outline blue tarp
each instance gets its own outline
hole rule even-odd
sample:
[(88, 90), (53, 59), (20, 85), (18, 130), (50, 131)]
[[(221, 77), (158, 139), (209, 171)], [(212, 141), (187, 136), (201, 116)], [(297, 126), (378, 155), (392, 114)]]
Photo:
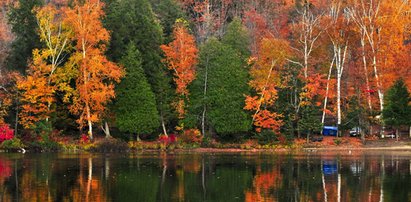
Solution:
[(323, 135), (326, 136), (337, 136), (338, 131), (338, 127), (330, 126), (324, 126), (323, 129)]

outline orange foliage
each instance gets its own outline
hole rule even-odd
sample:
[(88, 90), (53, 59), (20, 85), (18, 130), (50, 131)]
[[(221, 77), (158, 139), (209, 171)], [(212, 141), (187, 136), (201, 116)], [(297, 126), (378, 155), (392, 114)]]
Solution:
[(30, 66), (28, 70), (28, 76), (25, 78), (19, 78), (17, 84), (17, 88), (22, 92), (20, 100), (23, 103), (21, 111), (19, 115), (20, 117), (20, 122), (25, 128), (29, 128), (33, 126), (37, 121), (45, 120), (49, 118), (51, 113), (50, 106), (55, 100), (54, 98), (55, 86), (51, 85), (48, 79), (45, 75), (49, 73), (50, 65), (47, 65), (41, 57), (37, 50), (33, 53), (34, 55), (33, 62)]
[(63, 59), (62, 53), (66, 51), (68, 42), (71, 38), (71, 32), (58, 19), (61, 13), (54, 6), (48, 5), (37, 10), (36, 15), (39, 27), (39, 33), (41, 42), (44, 42), (45, 46), (42, 50), (36, 49), (33, 52), (33, 59), (27, 72), (27, 77), (19, 80), (17, 87), (22, 92), (21, 101), (23, 103), (20, 115), (20, 122), (25, 128), (29, 128), (36, 122), (43, 120), (48, 120), (52, 111), (50, 107), (55, 100), (54, 98), (54, 94), (62, 82), (63, 74), (67, 73), (56, 70)]
[(84, 2), (76, 0), (73, 7), (64, 9), (65, 18), (64, 21), (72, 27), (77, 42), (76, 47), (77, 51), (72, 57), (72, 61), (77, 61), (78, 73), (76, 82), (77, 92), (74, 96), (73, 101), (74, 102), (70, 109), (76, 114), (80, 115), (78, 122), (81, 128), (86, 121), (89, 127), (89, 134), (92, 138), (92, 123), (100, 120), (100, 116), (105, 111), (105, 106), (115, 95), (113, 81), (118, 83), (123, 75), (123, 69), (111, 62), (104, 55), (106, 48), (104, 44), (109, 40), (109, 33), (103, 26), (100, 20), (104, 15), (103, 8), (104, 4), (98, 0), (88, 0)]
[(276, 199), (272, 194), (272, 190), (278, 189), (280, 184), (281, 186), (281, 182), (283, 179), (282, 175), (279, 169), (274, 169), (273, 171), (267, 172), (263, 172), (259, 170), (253, 180), (253, 186), (251, 190), (247, 190), (245, 194), (245, 202), (264, 201), (276, 201)]
[(4, 72), (0, 71), (0, 101), (1, 99), (0, 108), (0, 124), (4, 124), (4, 117), (8, 115), (8, 110), (11, 105), (12, 105), (13, 99), (15, 99), (15, 97), (17, 90), (15, 87), (18, 79), (20, 76), (18, 73), (14, 72)]
[(254, 124), (257, 128), (257, 132), (264, 128), (272, 129), (273, 131), (277, 131), (282, 124), (281, 120), (278, 119), (282, 116), (274, 112), (269, 111), (268, 108), (273, 106), (277, 98), (277, 87), (281, 85), (279, 75), (280, 68), (285, 64), (287, 55), (289, 54), (289, 47), (287, 42), (277, 39), (264, 38), (260, 44), (259, 55), (250, 71), (252, 79), (249, 84), (257, 93), (257, 96), (246, 96), (245, 105), (244, 109), (255, 112), (253, 118)]
[(172, 42), (167, 45), (161, 45), (161, 49), (164, 51), (166, 58), (163, 60), (168, 64), (168, 68), (174, 72), (174, 80), (176, 84), (176, 92), (180, 97), (178, 101), (174, 105), (179, 115), (179, 118), (183, 118), (185, 113), (184, 106), (184, 98), (188, 98), (187, 97), (189, 93), (187, 87), (195, 78), (195, 66), (198, 61), (198, 50), (196, 46), (195, 38), (190, 34), (188, 32), (187, 28), (182, 24), (184, 23), (177, 22), (173, 32), (174, 38)]
[(319, 90), (320, 88), (322, 83), (324, 83), (324, 82), (321, 75), (320, 74), (316, 74), (314, 75), (310, 75), (306, 80), (306, 84), (303, 88), (303, 90), (300, 95), (300, 100), (301, 100), (300, 104), (301, 106), (305, 106), (309, 105), (314, 104), (318, 106), (322, 104), (320, 103), (312, 103), (313, 100), (315, 96), (319, 94), (318, 88)]

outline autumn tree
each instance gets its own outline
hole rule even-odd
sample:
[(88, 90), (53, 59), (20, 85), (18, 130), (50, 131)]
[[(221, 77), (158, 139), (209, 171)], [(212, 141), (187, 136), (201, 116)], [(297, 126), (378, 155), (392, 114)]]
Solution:
[(93, 139), (92, 125), (100, 120), (101, 116), (105, 109), (107, 103), (115, 96), (114, 87), (114, 82), (119, 82), (123, 74), (123, 69), (111, 62), (103, 55), (106, 50), (104, 43), (108, 42), (110, 38), (109, 32), (103, 26), (100, 20), (104, 15), (103, 9), (104, 4), (98, 0), (88, 0), (84, 2), (80, 1), (74, 1), (73, 7), (64, 9), (64, 20), (73, 30), (76, 43), (76, 51), (72, 56), (74, 61), (77, 61), (77, 68), (78, 74), (76, 78), (76, 86), (77, 92), (73, 97), (73, 104), (71, 107), (71, 111), (79, 116), (78, 122), (81, 128), (87, 122), (89, 136)]
[(402, 126), (407, 126), (411, 125), (411, 104), (410, 106), (411, 99), (410, 94), (404, 81), (401, 77), (400, 79), (396, 81), (392, 87), (387, 91), (385, 99), (385, 104), (384, 109), (382, 113), (385, 124), (392, 126), (396, 129), (396, 137), (398, 142), (399, 134), (399, 128)]
[(121, 63), (124, 67), (126, 71), (126, 75), (122, 80), (122, 81), (116, 88), (116, 92), (117, 94), (114, 108), (116, 115), (116, 120), (117, 126), (121, 131), (139, 135), (145, 134), (149, 134), (155, 131), (160, 125), (158, 112), (156, 106), (154, 94), (149, 84), (142, 68), (141, 55), (135, 46), (131, 44), (127, 50), (126, 55), (122, 58)]
[(185, 25), (184, 26), (185, 21), (177, 21), (173, 32), (174, 40), (167, 45), (162, 45), (161, 48), (164, 52), (166, 57), (164, 60), (167, 64), (169, 69), (173, 71), (174, 79), (176, 86), (176, 93), (179, 97), (177, 101), (174, 104), (174, 108), (175, 107), (180, 119), (184, 118), (185, 111), (184, 100), (188, 98), (189, 93), (187, 87), (195, 78), (196, 74), (195, 67), (197, 63), (197, 56), (198, 50), (196, 47), (195, 39), (188, 31)]
[(332, 0), (329, 6), (329, 14), (327, 18), (331, 28), (327, 30), (333, 49), (333, 56), (331, 64), (335, 65), (330, 67), (330, 71), (335, 66), (336, 77), (337, 83), (336, 82), (337, 99), (337, 124), (340, 125), (342, 121), (342, 87), (343, 75), (345, 71), (347, 64), (347, 60), (350, 43), (351, 36), (353, 36), (350, 21), (349, 15), (346, 11), (347, 6), (346, 2), (338, 0)]
[(54, 93), (61, 87), (69, 85), (67, 84), (63, 84), (61, 80), (65, 76), (61, 76), (66, 72), (57, 71), (58, 68), (63, 66), (64, 58), (67, 53), (71, 40), (71, 30), (59, 19), (61, 14), (53, 5), (49, 5), (36, 10), (36, 17), (39, 29), (40, 42), (44, 43), (44, 49), (35, 49), (32, 56), (33, 60), (28, 70), (26, 78), (19, 81), (18, 88), (22, 93), (21, 98), (21, 102), (23, 103), (20, 115), (21, 119), (21, 123), (24, 127), (28, 128), (32, 127), (35, 122), (42, 121), (48, 121), (52, 112), (51, 106), (55, 101)]
[(4, 119), (9, 113), (10, 108), (13, 103), (14, 98), (16, 94), (15, 91), (16, 74), (7, 70), (5, 67), (5, 61), (7, 57), (10, 50), (10, 46), (13, 39), (13, 35), (11, 32), (11, 28), (8, 23), (7, 14), (9, 11), (9, 9), (14, 1), (1, 1), (0, 4), (0, 101), (0, 124), (4, 124)]
[[(3, 71), (1, 72), (0, 81), (0, 124), (1, 124), (5, 123), (5, 119), (10, 113), (10, 109), (13, 105), (13, 103), (17, 100), (18, 90), (16, 87), (17, 86), (17, 82), (20, 78), (20, 74), (16, 72), (11, 72)], [(16, 121), (17, 123), (18, 116), (16, 116)], [(17, 124), (14, 125), (17, 126)]]
[[(312, 66), (314, 63), (312, 58), (313, 52), (318, 46), (319, 41), (320, 37), (324, 32), (327, 28), (322, 21), (323, 20), (324, 12), (318, 8), (320, 5), (313, 5), (313, 3), (309, 1), (305, 1), (302, 5), (296, 8), (297, 18), (295, 22), (291, 26), (293, 33), (295, 37), (293, 46), (296, 46), (292, 49), (298, 53), (296, 55), (299, 60), (297, 61), (291, 61), (302, 67), (303, 71), (304, 78), (307, 78), (309, 76), (309, 66)], [(312, 72), (315, 70), (310, 70)]]
[(285, 40), (264, 38), (261, 42), (259, 51), (260, 55), (256, 58), (253, 66), (250, 71), (251, 79), (249, 84), (255, 92), (255, 95), (248, 95), (245, 100), (246, 106), (243, 108), (253, 112), (252, 122), (256, 127), (257, 132), (259, 132), (263, 129), (269, 129), (273, 131), (278, 132), (282, 124), (281, 117), (282, 115), (277, 113), (272, 109), (278, 97), (277, 87), (281, 85), (279, 74), (279, 70), (283, 67), (289, 54), (289, 45)]
[(14, 37), (11, 31), (11, 27), (8, 23), (8, 19), (7, 17), (8, 15), (11, 2), (3, 1), (5, 2), (0, 3), (0, 71), (4, 71), (5, 69), (5, 61), (7, 57), (10, 50), (11, 46), (10, 46)]

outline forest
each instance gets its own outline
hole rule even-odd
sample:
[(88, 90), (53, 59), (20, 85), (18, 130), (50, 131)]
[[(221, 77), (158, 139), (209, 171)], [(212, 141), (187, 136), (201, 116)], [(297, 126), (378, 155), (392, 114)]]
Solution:
[(393, 130), (398, 138), (401, 133), (408, 137), (411, 121), (411, 100), (409, 90), (411, 86), (411, 3), (407, 0), (28, 0), (0, 0), (0, 142), (18, 145), (25, 141), (47, 143), (60, 138), (74, 138), (80, 142), (92, 141), (94, 137), (113, 137), (124, 140), (147, 140), (201, 142), (219, 141), (226, 142), (239, 142), (252, 139), (265, 143), (285, 143), (291, 140), (321, 134), (322, 126), (336, 126), (342, 135), (355, 126), (361, 128), (361, 138), (382, 136)]

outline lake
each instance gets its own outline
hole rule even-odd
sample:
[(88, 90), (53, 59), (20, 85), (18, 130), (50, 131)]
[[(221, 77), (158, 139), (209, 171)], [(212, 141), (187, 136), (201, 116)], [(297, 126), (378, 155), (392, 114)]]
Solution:
[(380, 152), (376, 151), (359, 152), (354, 151), (328, 152), (313, 151), (301, 153), (283, 153), (279, 154), (266, 152), (258, 153), (249, 152), (227, 153), (163, 153), (159, 152), (123, 154), (67, 154), (63, 153), (47, 154), (16, 154), (0, 153), (0, 201), (134, 201), (139, 202), (162, 201), (225, 201), (325, 201), (329, 202), (348, 201), (411, 201), (411, 152), (401, 151)]

